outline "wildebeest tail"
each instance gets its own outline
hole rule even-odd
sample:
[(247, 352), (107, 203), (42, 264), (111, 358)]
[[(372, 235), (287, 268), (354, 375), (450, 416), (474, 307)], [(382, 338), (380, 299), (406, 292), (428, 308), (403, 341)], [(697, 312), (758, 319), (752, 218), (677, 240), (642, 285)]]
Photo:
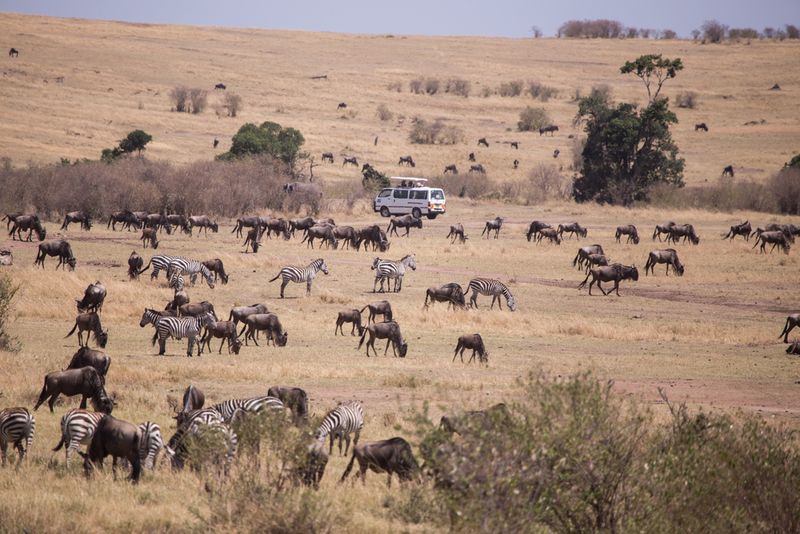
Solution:
[(78, 323), (76, 318), (75, 324), (73, 327), (65, 337), (65, 338), (69, 337), (74, 333), (78, 326)]
[(779, 336), (779, 339), (785, 335), (788, 331), (790, 323), (790, 319), (788, 317), (785, 324), (783, 330)]
[(578, 287), (578, 289), (582, 289), (586, 284), (591, 276), (591, 270), (587, 275), (583, 282), (580, 283)]
[(347, 466), (340, 480), (340, 483), (344, 482), (344, 481), (350, 473), (356, 459), (356, 454), (354, 449), (354, 451), (350, 461)]
[(361, 336), (359, 344), (357, 348), (358, 349), (360, 349), (362, 346), (366, 337), (367, 333), (367, 329), (365, 329)]

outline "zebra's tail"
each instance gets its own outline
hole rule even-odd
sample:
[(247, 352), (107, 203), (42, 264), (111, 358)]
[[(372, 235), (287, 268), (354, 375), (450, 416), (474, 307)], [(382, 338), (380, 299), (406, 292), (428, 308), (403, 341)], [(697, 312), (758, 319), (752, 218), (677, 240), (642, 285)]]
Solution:
[(65, 444), (65, 443), (63, 432), (60, 440), (56, 447), (51, 450), (54, 452), (56, 452), (60, 450)]
[(73, 327), (65, 337), (65, 338), (69, 337), (74, 333), (78, 326), (78, 323), (76, 319), (75, 325)]
[(353, 467), (356, 458), (355, 449), (354, 451), (350, 461), (347, 466), (339, 482), (341, 483), (345, 481), (345, 480), (349, 475)]
[(280, 271), (275, 277), (269, 280), (269, 282), (272, 282), (278, 279), (281, 275)]
[(158, 337), (158, 331), (157, 328), (151, 340), (151, 345), (154, 347)]

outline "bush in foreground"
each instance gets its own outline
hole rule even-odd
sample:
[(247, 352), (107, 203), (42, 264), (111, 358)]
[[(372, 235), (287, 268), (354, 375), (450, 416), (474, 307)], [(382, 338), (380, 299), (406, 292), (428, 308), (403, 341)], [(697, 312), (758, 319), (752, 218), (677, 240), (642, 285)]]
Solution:
[(11, 318), (12, 305), (12, 301), (19, 288), (13, 284), (11, 278), (4, 274), (0, 274), (0, 350), (16, 350), (19, 348), (16, 339), (9, 334), (8, 329), (8, 324)]

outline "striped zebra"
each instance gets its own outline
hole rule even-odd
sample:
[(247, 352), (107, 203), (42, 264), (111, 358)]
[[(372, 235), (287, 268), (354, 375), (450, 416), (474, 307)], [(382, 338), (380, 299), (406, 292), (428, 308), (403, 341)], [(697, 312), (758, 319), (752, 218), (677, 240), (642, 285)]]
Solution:
[[(35, 432), (35, 421), (34, 417), (26, 408), (20, 407), (15, 407), (0, 410), (0, 452), (2, 456), (2, 465), (5, 466), (7, 458), (7, 448), (10, 443), (17, 449), (19, 454), (18, 465), (22, 462), (26, 453), (30, 450)], [(26, 445), (23, 448), (23, 439)]]
[(160, 271), (163, 270), (168, 273), (168, 268), (171, 262), (178, 257), (164, 255), (154, 255), (145, 267), (139, 271), (139, 274), (143, 273), (152, 266), (153, 270), (151, 274), (151, 280), (156, 279)]
[[(154, 346), (157, 339), (159, 343), (159, 355), (164, 355), (165, 351), (166, 341), (170, 336), (180, 341), (184, 336), (188, 339), (187, 350), (187, 356), (191, 357), (196, 340), (202, 327), (214, 321), (213, 315), (208, 312), (197, 317), (180, 317), (162, 316), (155, 310), (146, 308), (140, 321), (140, 326), (145, 326), (147, 324), (153, 324), (156, 330), (151, 340)], [(198, 356), (201, 354), (202, 348), (198, 342)]]
[(177, 272), (189, 275), (191, 284), (194, 285), (198, 275), (202, 275), (209, 287), (213, 289), (215, 286), (211, 271), (201, 262), (196, 260), (180, 257), (172, 259), (168, 266), (168, 275)]
[(81, 444), (89, 445), (100, 420), (105, 414), (98, 412), (92, 412), (80, 409), (71, 409), (61, 419), (61, 439), (53, 451), (56, 452), (66, 445), (66, 464), (68, 468), (74, 452), (79, 450)]
[(226, 473), (236, 454), (238, 447), (238, 438), (233, 430), (223, 420), (221, 415), (216, 410), (208, 408), (191, 411), (184, 415), (179, 422), (178, 428), (164, 448), (166, 454), (176, 468), (182, 468), (189, 456), (190, 443), (193, 438), (198, 438), (207, 443), (216, 438), (224, 440), (225, 452), (224, 469)]
[(384, 260), (380, 258), (375, 258), (372, 265), (372, 270), (376, 271), (375, 281), (373, 287), (373, 293), (376, 292), (376, 287), (379, 280), (381, 284), (379, 292), (384, 292), (384, 281), (388, 281), (387, 283), (388, 289), (391, 289), (391, 279), (395, 280), (394, 292), (399, 292), (402, 288), (402, 282), (407, 267), (416, 270), (416, 264), (414, 255), (406, 255), (401, 260), (397, 261)]
[(338, 445), (340, 454), (342, 454), (342, 438), (346, 443), (344, 455), (347, 454), (350, 444), (350, 434), (355, 433), (353, 444), (354, 448), (357, 445), (364, 422), (362, 405), (357, 401), (348, 401), (344, 403), (341, 403), (324, 417), (314, 436), (317, 441), (324, 442), (325, 436), (330, 436), (330, 441), (329, 454), (331, 454), (333, 449), (334, 439), (338, 437)]
[(182, 271), (175, 270), (169, 278), (169, 282), (168, 286), (176, 290), (176, 291), (180, 291), (184, 290), (185, 284), (184, 279), (182, 275)]
[(283, 403), (277, 398), (270, 396), (260, 396), (246, 399), (230, 399), (217, 404), (210, 407), (218, 412), (226, 423), (231, 424), (240, 410), (243, 414), (259, 413), (266, 409), (274, 410), (282, 412), (284, 408)]
[(156, 464), (159, 453), (164, 446), (161, 430), (159, 425), (150, 421), (146, 421), (138, 426), (141, 432), (140, 445), (140, 457), (145, 468), (154, 469)]
[(304, 268), (292, 266), (283, 267), (277, 275), (272, 279), (269, 282), (282, 278), (282, 283), (280, 293), (282, 298), (284, 298), (284, 290), (290, 281), (297, 283), (306, 282), (307, 288), (307, 295), (311, 293), (311, 288), (313, 280), (321, 270), (326, 276), (329, 272), (327, 266), (324, 260), (320, 258), (312, 262)]
[(500, 297), (502, 295), (506, 299), (508, 308), (512, 311), (516, 311), (516, 302), (514, 297), (506, 285), (499, 281), (494, 279), (480, 278), (475, 278), (469, 281), (467, 293), (471, 290), (472, 294), (470, 298), (470, 306), (477, 308), (477, 295), (493, 296), (490, 308), (491, 310), (496, 300), (500, 309), (502, 309)]

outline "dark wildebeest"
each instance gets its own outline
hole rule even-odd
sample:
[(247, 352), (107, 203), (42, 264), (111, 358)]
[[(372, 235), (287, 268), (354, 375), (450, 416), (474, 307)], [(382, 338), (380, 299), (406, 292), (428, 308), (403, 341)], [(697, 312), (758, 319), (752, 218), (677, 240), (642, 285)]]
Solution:
[(177, 317), (199, 317), (205, 314), (210, 314), (214, 320), (217, 320), (213, 304), (207, 301), (202, 301), (198, 303), (186, 303), (178, 307)]
[(499, 403), (484, 410), (479, 410), (467, 411), (459, 415), (445, 415), (441, 417), (439, 425), (440, 430), (450, 434), (455, 433), (462, 434), (466, 431), (475, 431), (484, 429), (487, 424), (500, 424), (505, 426), (511, 419), (511, 415), (505, 403)]
[(337, 226), (333, 228), (333, 236), (338, 240), (347, 245), (348, 248), (355, 248), (357, 244), (357, 234), (355, 230), (352, 226)]
[(15, 48), (10, 48), (9, 53), (9, 57), (18, 57), (19, 53), (19, 51)]
[(450, 231), (446, 237), (451, 238), (451, 244), (454, 244), (457, 239), (463, 244), (468, 238), (465, 233), (463, 225), (459, 223), (450, 226)]
[(672, 242), (677, 244), (681, 237), (685, 243), (688, 238), (694, 246), (700, 243), (700, 239), (695, 232), (693, 225), (689, 224), (682, 225), (674, 225), (669, 230), (669, 234), (667, 238), (667, 242)]
[[(338, 313), (335, 328), (335, 336), (339, 331), (344, 337), (343, 328), (343, 324), (348, 323), (352, 323), (351, 332), (352, 336), (363, 334), (364, 328), (362, 325), (362, 319), (361, 312), (357, 309), (350, 309), (348, 310), (343, 310)], [(358, 334), (355, 333), (357, 328)]]
[(373, 252), (378, 249), (382, 252), (387, 251), (390, 243), (386, 234), (377, 224), (357, 230), (356, 250), (360, 250), (362, 243), (366, 252), (368, 249), (368, 245), (371, 244)]
[(82, 340), (82, 334), (86, 331), (86, 346), (88, 346), (90, 331), (101, 348), (105, 348), (108, 338), (108, 331), (102, 329), (99, 316), (94, 313), (84, 313), (80, 314), (76, 317), (75, 324), (65, 338), (71, 336), (78, 328), (78, 334), (79, 346), (85, 346)]
[(344, 109), (348, 108), (347, 107), (347, 104), (344, 102), (340, 102), (337, 107), (337, 110)]
[(671, 228), (675, 226), (676, 222), (670, 221), (663, 224), (657, 224), (654, 230), (652, 239), (655, 240), (657, 236), (659, 241), (661, 241), (661, 235), (666, 233), (669, 238)]
[(538, 233), (543, 229), (548, 228), (552, 228), (550, 224), (535, 220), (530, 223), (526, 236), (529, 242), (533, 239), (538, 237)]
[(223, 83), (217, 83), (215, 86), (215, 90), (226, 90), (226, 85)]
[(732, 165), (725, 166), (722, 172), (722, 176), (727, 176), (734, 177), (734, 169)]
[(21, 212), (14, 212), (16, 213), (9, 214), (5, 214), (3, 218), (1, 219), (7, 221), (7, 230), (9, 230), (11, 225), (15, 222), (17, 218), (23, 215)]
[(474, 164), (476, 165), (471, 165), (470, 168), (469, 172), (471, 173), (476, 172), (480, 174), (486, 174), (485, 169), (482, 165), (483, 164)]
[(519, 142), (515, 141), (511, 141), (510, 144), (511, 148), (518, 149), (519, 149)]
[(375, 315), (383, 315), (384, 321), (392, 321), (392, 309), (389, 301), (383, 300), (371, 303), (362, 308), (360, 311), (362, 314), (365, 309), (369, 309), (368, 324), (371, 324), (375, 319)]
[(359, 468), (356, 478), (361, 477), (364, 484), (367, 471), (371, 470), (377, 473), (388, 473), (387, 486), (391, 486), (392, 474), (396, 474), (401, 482), (412, 480), (418, 477), (420, 470), (409, 443), (399, 436), (386, 440), (365, 443), (354, 446), (353, 455), (341, 478), (340, 483), (348, 477), (356, 460), (358, 460)]
[(259, 248), (261, 244), (261, 238), (262, 234), (260, 225), (256, 227), (251, 229), (250, 229), (247, 234), (245, 242), (244, 241), (243, 246), (245, 246), (245, 254), (251, 247), (253, 253), (257, 253)]
[(289, 219), (289, 226), (291, 235), (294, 236), (296, 231), (299, 230), (303, 231), (304, 234), (310, 228), (316, 224), (316, 223), (313, 217), (304, 217), (306, 218)]
[(101, 282), (97, 281), (93, 284), (90, 284), (86, 289), (82, 300), (76, 300), (78, 311), (83, 312), (93, 311), (94, 312), (98, 312), (102, 311), (102, 307), (107, 293), (105, 288)]
[(308, 229), (305, 236), (301, 242), (301, 243), (305, 243), (313, 249), (314, 245), (313, 244), (315, 239), (320, 239), (322, 244), (325, 244), (329, 249), (332, 245), (333, 249), (338, 249), (338, 240), (334, 235), (332, 226), (328, 225), (315, 225)]
[(308, 405), (308, 397), (306, 393), (303, 389), (296, 387), (273, 386), (268, 389), (267, 395), (279, 399), (285, 407), (290, 409), (295, 423), (298, 424), (306, 420), (309, 412)]
[(185, 290), (178, 290), (176, 289), (172, 300), (167, 303), (166, 309), (164, 310), (174, 312), (168, 315), (177, 317), (177, 312), (180, 306), (187, 304), (191, 301), (188, 295)]
[(458, 170), (456, 165), (454, 164), (450, 164), (445, 167), (443, 173), (444, 174), (452, 173), (453, 174), (458, 174)]
[(211, 341), (213, 337), (222, 340), (217, 354), (221, 354), (221, 350), (227, 341), (227, 346), (228, 354), (233, 353), (238, 355), (241, 344), (236, 335), (236, 325), (231, 321), (216, 321), (207, 324), (204, 334), (200, 341), (201, 349), (204, 345), (208, 347), (208, 351), (211, 352)]
[(550, 133), (553, 137), (555, 132), (559, 130), (558, 126), (554, 125), (549, 125), (538, 129), (541, 137), (543, 134)]
[[(185, 389), (182, 399), (182, 413), (186, 414), (186, 413), (203, 408), (205, 401), (205, 397), (203, 391), (191, 384)], [(177, 424), (181, 424), (180, 420)]]
[(57, 269), (66, 265), (73, 272), (76, 266), (76, 259), (73, 254), (69, 243), (64, 240), (57, 240), (39, 244), (37, 256), (34, 263), (40, 265), (43, 269), (46, 256), (57, 256), (59, 260), (56, 266)]
[(157, 229), (147, 227), (143, 228), (141, 238), (143, 244), (143, 248), (148, 248), (148, 243), (154, 250), (158, 248), (159, 243), (157, 239)]
[(679, 259), (675, 249), (665, 249), (661, 250), (656, 250), (649, 253), (648, 259), (645, 265), (645, 271), (647, 276), (649, 269), (655, 275), (654, 266), (661, 263), (666, 264), (666, 275), (668, 276), (670, 266), (672, 267), (674, 272), (679, 276), (683, 275), (685, 270)]
[(627, 237), (626, 243), (630, 243), (631, 241), (635, 244), (639, 244), (640, 239), (638, 233), (638, 231), (635, 225), (625, 225), (623, 226), (618, 226), (616, 230), (616, 241), (619, 242), (622, 235), (626, 235)]
[(32, 233), (36, 232), (39, 241), (43, 241), (46, 236), (46, 230), (42, 225), (40, 220), (37, 215), (21, 215), (14, 218), (13, 225), (9, 233), (13, 240), (19, 239), (21, 241), (23, 240), (21, 234), (22, 231), (29, 231), (25, 241), (32, 242)]
[(190, 216), (188, 219), (188, 224), (192, 233), (194, 228), (198, 228), (198, 236), (201, 230), (202, 230), (206, 236), (209, 228), (211, 229), (213, 233), (218, 233), (218, 224), (207, 216), (203, 215), (197, 216)]
[(219, 144), (219, 139), (215, 137), (212, 143), (212, 147), (216, 149)]
[(480, 138), (478, 141), (478, 146), (484, 146), (488, 148), (489, 146), (489, 144), (486, 138)]
[(788, 254), (791, 246), (790, 244), (790, 240), (785, 232), (781, 231), (766, 231), (758, 233), (757, 234), (756, 242), (752, 248), (756, 248), (760, 243), (760, 253), (766, 253), (766, 244), (772, 244), (773, 246), (770, 250), (770, 254), (777, 246), (780, 246), (784, 253)]
[(141, 226), (139, 218), (132, 212), (128, 210), (123, 210), (112, 213), (109, 217), (107, 227), (115, 231), (117, 222), (118, 223), (122, 224), (123, 228), (127, 228), (130, 232), (131, 227), (138, 230)]
[(96, 466), (102, 469), (105, 457), (111, 455), (113, 459), (112, 465), (115, 472), (118, 459), (125, 459), (132, 467), (130, 478), (133, 483), (138, 483), (141, 476), (140, 442), (144, 439), (138, 426), (115, 418), (110, 415), (105, 415), (100, 420), (95, 431), (88, 449), (88, 453), (84, 454), (84, 468), (86, 476), (89, 477)]
[(407, 237), (410, 235), (410, 230), (413, 226), (422, 230), (422, 220), (410, 214), (407, 214), (400, 217), (393, 218), (391, 219), (387, 229), (387, 233), (390, 237), (393, 233), (399, 237), (397, 230), (397, 228), (405, 228), (405, 232), (404, 236)]
[(456, 356), (460, 356), (460, 359), (463, 364), (463, 353), (465, 349), (472, 349), (472, 355), (467, 363), (471, 363), (478, 354), (479, 362), (488, 364), (488, 359), (489, 355), (485, 348), (481, 335), (477, 333), (473, 334), (459, 336), (452, 361), (455, 361)]
[(429, 308), (429, 298), (431, 304), (434, 302), (447, 302), (450, 309), (451, 305), (453, 308), (457, 307), (464, 308), (466, 304), (463, 289), (458, 283), (449, 283), (438, 287), (429, 287), (426, 292), (424, 308)]
[(792, 329), (800, 325), (800, 313), (795, 313), (787, 316), (786, 322), (784, 328), (779, 337), (783, 336), (784, 343), (788, 343), (788, 336)]
[(104, 379), (94, 367), (88, 366), (82, 368), (48, 373), (45, 377), (43, 387), (38, 400), (34, 407), (34, 411), (49, 398), (48, 406), (53, 413), (56, 400), (62, 394), (66, 396), (82, 395), (80, 409), (86, 409), (87, 399), (91, 398), (95, 410), (108, 414), (112, 413), (114, 402), (107, 396), (104, 386)]
[(139, 256), (137, 252), (133, 251), (129, 257), (128, 262), (128, 275), (130, 279), (139, 279), (139, 273), (142, 268), (143, 264), (143, 260), (141, 256)]
[(87, 231), (91, 230), (92, 223), (91, 218), (88, 214), (82, 211), (73, 211), (66, 214), (60, 230), (68, 230), (69, 224), (74, 223), (80, 223), (81, 229)]
[(236, 233), (236, 236), (240, 238), (245, 227), (250, 228), (260, 228), (262, 223), (262, 219), (257, 216), (249, 216), (245, 217), (237, 218), (237, 222), (231, 233)]
[(254, 304), (249, 306), (241, 306), (232, 308), (229, 315), (229, 321), (233, 321), (234, 325), (238, 327), (238, 323), (244, 321), (244, 319), (250, 315), (257, 314), (265, 314), (269, 313), (267, 306), (263, 304)]
[(153, 228), (157, 230), (164, 230), (169, 236), (172, 232), (172, 227), (166, 215), (157, 213), (154, 213), (146, 215), (143, 222), (145, 227), (149, 228)]
[(512, 163), (513, 169), (518, 169), (520, 163), (518, 159), (514, 159)]
[(171, 214), (166, 216), (168, 223), (173, 230), (177, 230), (177, 228), (181, 228), (184, 233), (191, 235), (192, 233), (192, 229), (186, 216), (181, 214)]
[(300, 464), (295, 467), (295, 476), (300, 482), (317, 490), (324, 475), (325, 470), (329, 457), (329, 453), (325, 449), (324, 443), (313, 438), (306, 449), (305, 457), (301, 459)]
[[(590, 269), (585, 279), (578, 287), (579, 290), (585, 286), (591, 276), (592, 280), (589, 284), (589, 293), (591, 296), (591, 289), (595, 282), (604, 296), (614, 292), (619, 296), (619, 283), (623, 280), (630, 279), (634, 281), (638, 281), (638, 269), (634, 266), (626, 266), (619, 264), (614, 264), (610, 266), (603, 266)], [(611, 282), (614, 281), (614, 288), (607, 292), (601, 287), (601, 282)]]
[(290, 224), (286, 219), (280, 218), (268, 218), (265, 225), (267, 238), (271, 238), (273, 231), (278, 236), (282, 236), (286, 240), (290, 239)]
[(794, 243), (794, 236), (800, 235), (800, 227), (796, 226), (793, 224), (782, 224), (772, 223), (767, 225), (763, 231), (783, 231), (786, 235), (790, 242), (790, 243)]
[(570, 240), (573, 234), (579, 237), (587, 237), (588, 232), (586, 228), (582, 227), (578, 222), (572, 222), (574, 223), (563, 224), (559, 224), (557, 229), (559, 234), (559, 237), (563, 239), (563, 235), (565, 232), (570, 234)]
[(367, 335), (370, 337), (366, 345), (366, 353), (369, 358), (369, 350), (371, 346), (376, 358), (378, 355), (374, 345), (376, 339), (387, 339), (386, 349), (385, 347), (384, 355), (388, 353), (388, 348), (391, 342), (394, 356), (398, 356), (398, 351), (400, 357), (405, 357), (407, 353), (407, 344), (403, 338), (398, 323), (391, 321), (384, 321), (386, 322), (372, 324), (367, 327), (360, 338), (360, 342), (357, 348), (359, 351), (363, 344)]
[(583, 269), (586, 261), (591, 254), (596, 254), (605, 255), (604, 251), (601, 245), (597, 244), (585, 246), (578, 249), (578, 251), (573, 261), (573, 267), (577, 267), (579, 269)]
[(78, 369), (88, 366), (95, 368), (100, 375), (105, 378), (111, 363), (111, 358), (103, 352), (87, 347), (81, 347), (73, 356), (68, 366), (65, 370)]
[(359, 163), (356, 157), (344, 157), (343, 160), (343, 167), (349, 164), (358, 167)]
[(322, 161), (325, 162), (327, 161), (331, 163), (334, 163), (334, 158), (333, 153), (329, 152), (324, 152), (326, 153), (322, 153)]
[(545, 238), (549, 240), (552, 243), (559, 245), (561, 244), (561, 239), (556, 229), (551, 227), (548, 227), (540, 229), (538, 235), (537, 242), (541, 242)]
[(584, 272), (588, 274), (589, 270), (593, 267), (598, 266), (608, 266), (609, 264), (608, 258), (603, 254), (589, 254), (585, 261), (585, 270)]
[(702, 122), (700, 123), (696, 123), (694, 129), (695, 131), (704, 130), (702, 131), (708, 132), (708, 128), (706, 124), (707, 123)]
[(787, 347), (786, 352), (787, 354), (800, 355), (800, 340), (796, 340)]
[(501, 217), (496, 217), (495, 219), (485, 222), (485, 226), (481, 234), (482, 237), (485, 233), (487, 239), (489, 239), (492, 231), (494, 231), (494, 238), (498, 239), (500, 229), (501, 229), (504, 219)]
[(746, 241), (749, 241), (750, 236), (752, 232), (752, 227), (748, 220), (744, 222), (730, 227), (730, 231), (721, 238), (725, 239), (730, 238), (731, 242), (736, 236), (743, 236)]
[(245, 344), (249, 338), (258, 346), (255, 334), (259, 331), (266, 331), (267, 335), (267, 346), (271, 340), (275, 346), (283, 347), (287, 344), (288, 338), (288, 332), (284, 331), (277, 315), (273, 313), (267, 313), (263, 314), (255, 314), (249, 315), (242, 320), (245, 325), (238, 335), (245, 334)]
[(218, 276), (222, 281), (223, 285), (228, 283), (229, 278), (227, 273), (225, 272), (223, 262), (218, 258), (208, 260), (201, 262), (210, 272), (214, 273), (214, 281), (216, 284)]
[(475, 162), (476, 160), (476, 158), (474, 152), (470, 152), (468, 155), (468, 161), (471, 162)]
[(558, 158), (559, 154), (560, 154), (560, 150), (559, 149), (555, 149), (553, 153), (553, 159)]
[(415, 163), (412, 157), (412, 156), (409, 155), (404, 157), (400, 157), (399, 160), (398, 165), (404, 165), (412, 167), (412, 168), (415, 167)]

